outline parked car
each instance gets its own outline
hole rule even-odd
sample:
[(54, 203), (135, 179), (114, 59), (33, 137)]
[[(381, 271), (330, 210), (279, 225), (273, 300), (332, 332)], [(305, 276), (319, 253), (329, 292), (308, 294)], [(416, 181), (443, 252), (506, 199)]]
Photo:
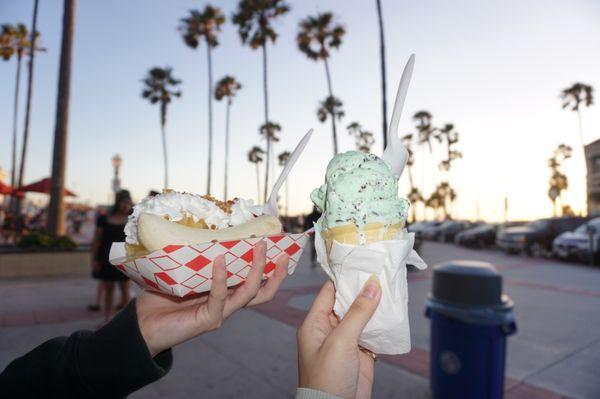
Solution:
[(448, 223), (445, 227), (440, 229), (439, 232), (438, 237), (435, 239), (442, 242), (454, 242), (455, 236), (463, 231), (476, 227), (480, 225), (480, 223), (477, 223), (465, 221), (455, 221), (451, 223)]
[(420, 230), (421, 235), (424, 240), (436, 240), (439, 234), (440, 230), (453, 222), (448, 220), (441, 222), (429, 222), (429, 224)]
[(433, 226), (422, 231), (423, 238), (429, 240), (444, 242), (453, 242), (455, 235), (462, 231), (475, 226), (475, 223), (462, 221), (447, 220), (436, 226)]
[(423, 222), (416, 222), (408, 226), (408, 231), (419, 235), (425, 230), (430, 228), (435, 227), (441, 223), (437, 221), (425, 221)]
[(415, 233), (415, 238), (413, 246), (413, 249), (418, 252), (419, 252), (422, 245), (422, 239), (420, 235)]
[(497, 245), (508, 253), (516, 253), (523, 252), (529, 255), (536, 256), (545, 256), (552, 253), (552, 244), (554, 239), (560, 234), (566, 231), (573, 230), (586, 222), (586, 219), (582, 217), (563, 217), (557, 218), (540, 219), (522, 226), (506, 228), (497, 234)]
[(454, 242), (459, 245), (470, 247), (481, 248), (489, 247), (494, 245), (496, 241), (496, 235), (500, 225), (493, 223), (485, 223), (460, 232), (456, 236)]
[(415, 241), (413, 247), (417, 252), (422, 245), (422, 231), (427, 228), (439, 224), (439, 222), (435, 221), (426, 221), (424, 222), (416, 222), (408, 225), (408, 231), (415, 234)]
[[(595, 218), (571, 231), (563, 232), (554, 239), (552, 249), (555, 256), (562, 259), (574, 259), (588, 262), (592, 254), (594, 263), (598, 259), (600, 259), (600, 218)], [(590, 252), (590, 243), (593, 249)], [(592, 241), (590, 242), (590, 233)]]

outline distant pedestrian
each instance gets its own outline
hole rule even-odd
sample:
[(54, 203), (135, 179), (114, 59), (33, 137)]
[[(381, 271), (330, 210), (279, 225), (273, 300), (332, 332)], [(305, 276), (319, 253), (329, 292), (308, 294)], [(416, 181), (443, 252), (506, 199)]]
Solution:
[[(314, 223), (320, 218), (321, 214), (315, 205), (313, 207), (312, 212), (308, 215), (306, 217), (304, 221), (304, 231), (314, 227)], [(316, 267), (316, 258), (315, 241), (315, 236), (313, 233), (311, 236), (310, 254), (311, 256), (311, 266), (312, 268)]]
[[(115, 311), (116, 310), (125, 306), (130, 301), (129, 281), (128, 277), (123, 274), (109, 262), (109, 256), (110, 248), (113, 242), (121, 242), (125, 241), (125, 237), (124, 228), (127, 222), (127, 219), (132, 210), (132, 200), (129, 191), (125, 190), (121, 190), (116, 195), (115, 203), (112, 209), (108, 215), (99, 217), (96, 226), (96, 231), (92, 246), (92, 264), (93, 270), (92, 275), (101, 281), (97, 293), (98, 307), (102, 301), (100, 297), (104, 296), (104, 308), (105, 322), (109, 321)], [(121, 293), (121, 299), (119, 304), (114, 310), (113, 305), (113, 300), (115, 283), (118, 283)], [(93, 304), (89, 309), (94, 310)]]

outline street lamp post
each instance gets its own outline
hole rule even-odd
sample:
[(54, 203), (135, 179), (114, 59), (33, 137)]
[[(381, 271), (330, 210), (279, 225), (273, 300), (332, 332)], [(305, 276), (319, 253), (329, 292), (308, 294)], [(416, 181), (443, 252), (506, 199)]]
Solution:
[(121, 184), (119, 176), (119, 173), (120, 167), (122, 163), (122, 159), (119, 154), (115, 154), (111, 159), (114, 170), (114, 176), (112, 182), (112, 188), (115, 194), (121, 189)]

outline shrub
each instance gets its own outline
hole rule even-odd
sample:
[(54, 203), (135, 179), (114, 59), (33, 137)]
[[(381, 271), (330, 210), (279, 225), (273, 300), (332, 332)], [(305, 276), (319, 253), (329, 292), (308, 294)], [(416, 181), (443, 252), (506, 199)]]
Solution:
[(18, 244), (20, 248), (36, 250), (73, 250), (77, 248), (77, 244), (70, 236), (61, 236), (55, 239), (46, 233), (42, 232), (31, 232), (21, 238)]
[(77, 248), (77, 243), (69, 236), (65, 235), (65, 236), (58, 237), (55, 241), (53, 247), (62, 250), (72, 250), (76, 248)]

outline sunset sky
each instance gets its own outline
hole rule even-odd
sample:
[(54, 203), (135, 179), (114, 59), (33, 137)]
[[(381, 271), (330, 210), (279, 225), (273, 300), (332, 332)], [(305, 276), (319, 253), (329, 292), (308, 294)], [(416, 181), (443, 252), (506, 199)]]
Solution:
[[(530, 219), (552, 215), (552, 206), (547, 196), (549, 172), (546, 161), (559, 143), (571, 144), (576, 150), (564, 169), (571, 183), (564, 200), (578, 212), (584, 204), (584, 168), (575, 112), (561, 110), (560, 90), (578, 81), (593, 85), (600, 104), (600, 2), (592, 0), (460, 1), (382, 1), (386, 34), (388, 81), (387, 95), (390, 113), (402, 69), (411, 52), (416, 54), (416, 65), (400, 128), (400, 135), (414, 130), (412, 115), (423, 108), (434, 114), (433, 124), (453, 123), (460, 134), (459, 148), (465, 157), (454, 165), (449, 179), (459, 194), (453, 215), (458, 218), (476, 218), (499, 220), (503, 218), (503, 198), (509, 197), (509, 219)], [(77, 192), (81, 201), (106, 204), (110, 197), (112, 170), (110, 159), (117, 152), (123, 157), (122, 182), (137, 199), (162, 186), (163, 167), (158, 108), (141, 99), (141, 79), (150, 67), (170, 65), (182, 83), (183, 95), (169, 106), (167, 134), (172, 188), (203, 194), (206, 186), (207, 126), (207, 73), (205, 43), (196, 52), (185, 46), (176, 27), (190, 8), (204, 7), (205, 1), (78, 1), (76, 18), (67, 174), (67, 186)], [(309, 192), (322, 183), (325, 168), (332, 155), (330, 123), (321, 124), (316, 117), (317, 102), (327, 96), (324, 65), (307, 59), (297, 48), (295, 38), (301, 17), (331, 10), (348, 31), (339, 51), (334, 51), (330, 60), (334, 94), (343, 100), (346, 116), (339, 125), (340, 149), (349, 150), (355, 146), (344, 127), (355, 120), (376, 134), (375, 154), (381, 154), (380, 66), (377, 16), (374, 1), (290, 0), (291, 11), (273, 24), (280, 35), (275, 45), (269, 45), (270, 116), (284, 128), (274, 151), (291, 150), (309, 128), (316, 129), (311, 143), (290, 177), (290, 207), (292, 213), (310, 210)], [(229, 20), (237, 1), (213, 1), (229, 18), (219, 37), (220, 45), (213, 52), (214, 81), (229, 73), (244, 85), (232, 107), (232, 138), (229, 192), (236, 196), (256, 198), (254, 166), (246, 161), (249, 148), (261, 142), (257, 128), (263, 122), (261, 53), (241, 45), (237, 31)], [(50, 175), (62, 13), (62, 0), (40, 1), (39, 29), (46, 52), (37, 55), (30, 147), (26, 183)], [(0, 167), (9, 172), (15, 62), (0, 62)], [(222, 195), (225, 104), (215, 102), (214, 195)], [(425, 149), (416, 150), (415, 181), (429, 195), (436, 181), (444, 178)], [(0, 23), (31, 23), (32, 0), (4, 0), (0, 2)], [(600, 105), (582, 110), (585, 142), (600, 139)], [(402, 176), (400, 194), (408, 192), (408, 178)], [(24, 72), (21, 89), (25, 100), (26, 81)], [(439, 145), (434, 155), (437, 166), (441, 152)]]

